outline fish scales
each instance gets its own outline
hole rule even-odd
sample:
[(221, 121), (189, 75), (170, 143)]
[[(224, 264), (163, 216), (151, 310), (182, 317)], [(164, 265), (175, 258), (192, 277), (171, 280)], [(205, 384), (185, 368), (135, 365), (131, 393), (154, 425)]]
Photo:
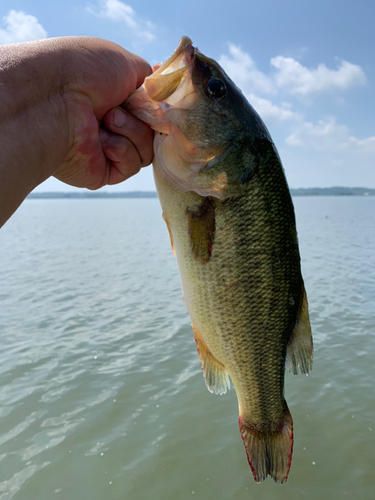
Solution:
[[(286, 363), (295, 372), (308, 373), (312, 362), (312, 343), (306, 296), (302, 279), (293, 205), (278, 154), (265, 127), (258, 116), (218, 65), (193, 49), (190, 40), (184, 38), (173, 56), (152, 75), (128, 106), (132, 112), (149, 123), (160, 133), (155, 136), (154, 178), (179, 269), (184, 300), (189, 313), (207, 387), (212, 392), (223, 395), (229, 386), (229, 376), (235, 388), (239, 405), (239, 424), (250, 467), (257, 482), (264, 480), (269, 474), (277, 483), (286, 481), (290, 467), (293, 445), (293, 423), (284, 395), (284, 374)], [(166, 75), (171, 75), (170, 92), (165, 89)], [(226, 109), (222, 99), (230, 101)], [(146, 101), (147, 113), (142, 112)]]
[[(251, 372), (267, 374), (268, 369), (271, 373), (267, 381), (267, 392), (263, 391), (262, 399), (266, 407), (273, 390), (282, 395), (286, 348), (291, 332), (290, 324), (295, 318), (295, 309), (299, 305), (283, 307), (279, 298), (287, 302), (293, 287), (290, 278), (291, 271), (295, 274), (295, 288), (301, 285), (301, 277), (298, 268), (298, 262), (285, 247), (289, 245), (297, 256), (296, 237), (290, 229), (289, 217), (278, 211), (276, 215), (280, 222), (275, 228), (274, 216), (271, 211), (263, 209), (265, 205), (274, 203), (267, 198), (267, 194), (259, 196), (261, 189), (254, 181), (249, 188), (249, 192), (240, 197), (216, 202), (216, 223), (215, 242), (210, 260), (207, 264), (203, 265), (191, 258), (191, 254), (187, 228), (186, 206), (199, 203), (196, 195), (185, 194), (186, 199), (179, 205), (177, 200), (181, 200), (181, 193), (170, 186), (166, 187), (165, 180), (156, 179), (163, 210), (174, 235), (175, 250), (181, 265), (181, 275), (194, 277), (188, 282), (183, 284), (184, 296), (195, 327), (206, 342), (211, 353), (225, 366), (246, 366), (250, 377), (248, 384), (251, 392), (262, 380), (251, 380)], [(274, 243), (277, 238), (281, 239), (278, 252), (271, 250), (270, 239)], [(280, 331), (281, 342), (274, 342), (274, 331)], [(261, 410), (257, 402), (251, 406), (253, 414)], [(287, 243), (284, 237), (285, 232), (291, 233), (291, 241)], [(242, 392), (251, 400), (249, 390), (244, 387)], [(274, 355), (270, 353), (270, 345), (274, 345), (273, 349)], [(231, 378), (238, 377), (232, 369)], [(164, 194), (164, 189), (169, 189), (168, 195)], [(272, 219), (267, 225), (266, 217)], [(266, 253), (263, 248), (270, 248)], [(288, 203), (282, 205), (287, 208)]]

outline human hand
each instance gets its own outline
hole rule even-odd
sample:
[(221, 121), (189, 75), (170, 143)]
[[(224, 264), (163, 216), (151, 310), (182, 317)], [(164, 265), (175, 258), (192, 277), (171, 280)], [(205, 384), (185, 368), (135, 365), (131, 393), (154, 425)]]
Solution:
[(153, 132), (148, 126), (121, 108), (121, 104), (143, 83), (144, 78), (152, 72), (147, 62), (110, 41), (87, 37), (66, 37), (0, 46), (0, 201), (0, 227), (34, 188), (52, 175), (73, 186), (97, 189), (107, 184), (115, 184), (128, 178), (152, 161)]
[[(147, 125), (127, 112), (120, 106), (130, 94), (143, 83), (144, 78), (150, 74), (151, 68), (145, 61), (110, 42), (98, 39), (80, 38), (69, 39), (67, 50), (65, 54), (67, 73), (63, 75), (64, 83), (62, 96), (66, 107), (66, 117), (68, 124), (70, 143), (63, 163), (53, 175), (60, 180), (75, 186), (96, 189), (108, 184), (115, 184), (123, 181), (135, 174), (143, 167), (151, 163), (153, 154), (152, 146), (153, 132)], [(75, 49), (74, 53), (69, 46), (69, 42)]]

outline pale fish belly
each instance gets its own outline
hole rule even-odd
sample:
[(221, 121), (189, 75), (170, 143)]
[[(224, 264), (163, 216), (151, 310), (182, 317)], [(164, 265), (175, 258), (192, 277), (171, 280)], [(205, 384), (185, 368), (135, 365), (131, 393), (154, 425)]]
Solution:
[[(171, 239), (172, 249), (177, 259), (185, 303), (191, 317), (194, 334), (207, 388), (212, 392), (223, 395), (229, 386), (229, 375), (235, 388), (239, 405), (239, 424), (250, 467), (257, 482), (264, 480), (269, 473), (277, 483), (286, 481), (290, 467), (293, 447), (293, 423), (284, 395), (284, 374), (286, 359), (294, 372), (307, 373), (312, 365), (312, 344), (306, 296), (299, 268), (298, 249), (293, 251), (290, 259), (274, 252), (275, 229), (264, 196), (258, 196), (259, 189), (255, 182), (247, 196), (238, 201), (228, 202), (202, 197), (192, 192), (184, 192), (172, 186), (165, 177), (156, 159), (154, 163), (154, 175), (159, 197)], [(213, 237), (212, 241), (203, 233), (204, 248), (194, 245), (194, 227), (202, 227), (201, 213)], [(283, 233), (292, 246), (296, 245), (295, 230), (282, 224), (281, 238)], [(210, 210), (214, 215), (214, 228), (210, 217)], [(300, 312), (296, 315), (292, 311), (296, 305)]]
[[(193, 258), (189, 233), (187, 210), (201, 204), (203, 198), (192, 192), (182, 192), (169, 183), (156, 163), (154, 167), (155, 180), (165, 219), (167, 223), (178, 264), (185, 303), (191, 318), (200, 356), (202, 362), (202, 346), (199, 350), (199, 341), (204, 345), (223, 369), (221, 374), (213, 364), (211, 368), (215, 373), (204, 373), (209, 390), (220, 394), (225, 392), (229, 382), (226, 375), (229, 374), (235, 387), (240, 405), (247, 406), (246, 401), (253, 402), (251, 410), (252, 416), (255, 420), (262, 418), (254, 401), (265, 398), (259, 385), (259, 357), (269, 357), (270, 346), (265, 346), (266, 352), (262, 353), (262, 340), (259, 336), (259, 329), (264, 331), (262, 311), (269, 310), (271, 298), (264, 283), (264, 276), (269, 275), (269, 264), (266, 258), (259, 258), (260, 252), (255, 248), (257, 264), (252, 273), (253, 289), (249, 286), (247, 272), (249, 262), (238, 262), (238, 246), (231, 221), (226, 218), (225, 210), (220, 210), (220, 201), (216, 210), (214, 243), (209, 261), (203, 264)], [(271, 385), (277, 384), (280, 397), (279, 405), (273, 400), (272, 413), (279, 414), (283, 405), (282, 388), (279, 383), (284, 371), (282, 356), (286, 346), (274, 344), (275, 358), (280, 360), (262, 374), (262, 378), (269, 376)], [(257, 302), (257, 306), (251, 303), (251, 299)]]

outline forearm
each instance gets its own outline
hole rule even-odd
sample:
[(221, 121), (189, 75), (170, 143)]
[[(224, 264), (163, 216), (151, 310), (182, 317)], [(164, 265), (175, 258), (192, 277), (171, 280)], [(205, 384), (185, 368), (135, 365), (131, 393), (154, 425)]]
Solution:
[[(147, 62), (110, 41), (89, 37), (63, 37), (0, 47), (0, 226), (5, 222), (33, 189), (51, 175), (73, 186), (97, 189), (105, 185), (121, 182), (137, 172), (151, 162), (153, 132), (148, 126), (119, 108), (127, 97), (139, 87), (152, 70)], [(123, 117), (120, 124), (114, 120), (116, 108)]]
[(0, 227), (7, 220), (32, 190), (51, 175), (63, 159), (68, 146), (67, 141), (56, 141), (57, 136), (68, 138), (69, 134), (64, 102), (61, 90), (61, 71), (57, 64), (53, 62), (53, 47), (47, 51), (45, 42), (34, 42), (24, 44), (12, 45), (0, 47), (0, 200)]

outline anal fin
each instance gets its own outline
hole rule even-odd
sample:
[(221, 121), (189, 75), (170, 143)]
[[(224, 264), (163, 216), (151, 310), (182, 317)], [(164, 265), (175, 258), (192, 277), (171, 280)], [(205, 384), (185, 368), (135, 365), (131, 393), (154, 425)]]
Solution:
[(287, 346), (286, 367), (295, 374), (301, 373), (306, 374), (312, 369), (313, 357), (313, 344), (312, 335), (309, 317), (307, 297), (304, 285), (302, 285), (300, 310), (297, 319), (293, 332)]
[(212, 393), (218, 394), (220, 395), (225, 394), (230, 387), (230, 383), (229, 376), (225, 368), (212, 354), (194, 326), (192, 325), (193, 330), (198, 352), (205, 381), (208, 390)]

